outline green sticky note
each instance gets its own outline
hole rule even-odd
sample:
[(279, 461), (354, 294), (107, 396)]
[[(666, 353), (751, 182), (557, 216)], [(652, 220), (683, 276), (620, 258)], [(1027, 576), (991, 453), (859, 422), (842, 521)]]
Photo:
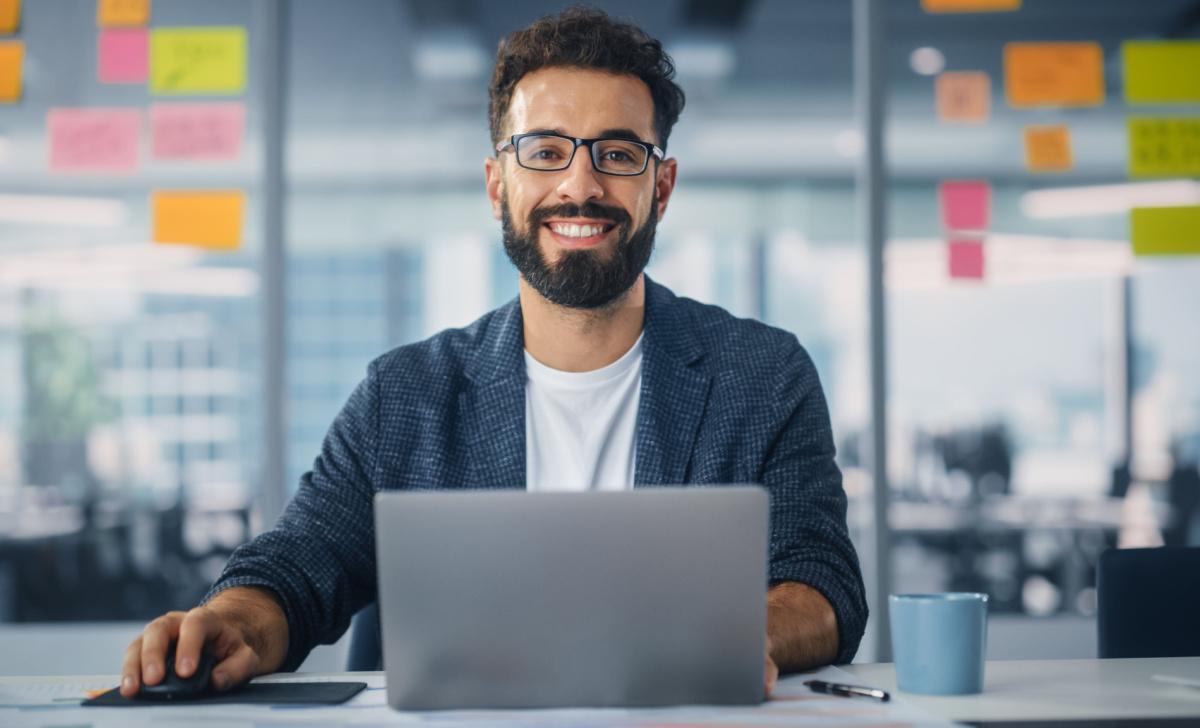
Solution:
[(1131, 177), (1155, 177), (1200, 176), (1200, 116), (1194, 117), (1131, 117), (1127, 119), (1127, 132), (1129, 173)]
[(175, 95), (188, 94), (239, 94), (244, 91), (246, 78), (247, 35), (244, 27), (179, 27), (175, 28), (156, 28), (151, 31), (151, 92), (155, 94)]
[(1200, 206), (1134, 208), (1131, 213), (1131, 240), (1135, 256), (1167, 256), (1200, 255)]
[(1122, 44), (1125, 100), (1132, 104), (1175, 103), (1200, 102), (1200, 41), (1127, 41)]

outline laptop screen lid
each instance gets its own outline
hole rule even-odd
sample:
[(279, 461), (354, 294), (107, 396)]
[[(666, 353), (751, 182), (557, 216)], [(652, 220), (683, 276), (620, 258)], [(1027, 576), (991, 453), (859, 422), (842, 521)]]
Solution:
[(376, 495), (375, 510), (381, 620), (389, 705), (404, 710), (499, 708), (637, 706), (756, 703), (762, 700), (766, 626), (768, 495), (756, 486), (643, 488), (627, 492), (537, 493), (514, 491), (385, 492)]

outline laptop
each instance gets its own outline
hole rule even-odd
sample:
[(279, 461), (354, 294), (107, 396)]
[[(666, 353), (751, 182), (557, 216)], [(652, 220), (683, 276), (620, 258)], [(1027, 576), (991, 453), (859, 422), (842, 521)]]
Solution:
[(553, 493), (514, 491), (387, 492), (375, 495), (379, 596), (388, 703), (399, 710), (550, 708), (555, 707), (641, 707), (692, 704), (754, 704), (762, 701), (766, 627), (768, 495), (754, 485), (640, 489), (623, 492)]

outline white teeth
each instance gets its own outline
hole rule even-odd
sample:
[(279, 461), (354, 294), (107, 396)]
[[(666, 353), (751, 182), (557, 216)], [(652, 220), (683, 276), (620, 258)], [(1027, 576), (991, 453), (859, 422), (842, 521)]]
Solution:
[(586, 225), (554, 223), (550, 225), (551, 229), (558, 234), (567, 237), (574, 237), (579, 238), (595, 236), (604, 233), (604, 225)]

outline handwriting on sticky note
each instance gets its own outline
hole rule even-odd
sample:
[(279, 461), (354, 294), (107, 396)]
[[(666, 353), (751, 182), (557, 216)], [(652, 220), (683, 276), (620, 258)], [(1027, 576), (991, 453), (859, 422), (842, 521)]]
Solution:
[(1129, 154), (1129, 175), (1135, 177), (1200, 176), (1200, 117), (1131, 117), (1126, 120)]
[(11, 103), (20, 100), (22, 95), (24, 43), (19, 41), (0, 42), (0, 103)]
[(941, 121), (952, 123), (956, 122), (977, 123), (986, 122), (990, 114), (991, 100), (991, 85), (989, 76), (983, 72), (944, 72), (937, 76), (935, 83), (938, 116)]
[(990, 210), (990, 185), (984, 181), (947, 181), (939, 185), (939, 200), (943, 227), (948, 230), (984, 230), (989, 226)]
[(1127, 41), (1122, 44), (1122, 54), (1125, 100), (1133, 104), (1172, 103), (1191, 103), (1200, 102), (1200, 41)]
[(141, 120), (141, 113), (138, 109), (61, 108), (48, 111), (47, 120), (50, 148), (50, 170), (57, 172), (131, 172), (137, 169)]
[(215, 190), (207, 191), (185, 190), (161, 190), (152, 192), (153, 242), (165, 244), (185, 244), (220, 250), (233, 250), (241, 245), (244, 205), (244, 193), (239, 190)]
[(984, 245), (982, 240), (952, 238), (947, 241), (948, 269), (949, 276), (953, 279), (969, 279), (978, 280), (983, 278), (985, 262)]
[(1096, 106), (1103, 104), (1105, 97), (1102, 48), (1097, 42), (1072, 42), (1068, 43), (1007, 43), (1004, 47), (1004, 65), (1006, 96), (1009, 104), (1015, 108), (1055, 106), (1072, 107)]
[(148, 75), (148, 32), (144, 29), (106, 29), (101, 31), (98, 40), (98, 80), (102, 83), (145, 83)]
[(97, 22), (101, 27), (124, 26), (143, 26), (148, 23), (150, 15), (150, 0), (98, 0), (97, 7)]
[(1069, 128), (1064, 125), (1037, 125), (1024, 127), (1023, 134), (1026, 167), (1032, 172), (1058, 172), (1069, 171), (1073, 166), (1073, 158)]
[(20, 23), (21, 7), (21, 0), (0, 0), (0, 35), (5, 35), (15, 33), (19, 27)]
[(151, 33), (151, 92), (157, 94), (238, 94), (244, 91), (246, 76), (246, 30), (240, 27), (213, 27), (209, 28), (156, 28)]
[(997, 12), (1018, 10), (1021, 6), (1023, 0), (922, 0), (921, 5), (926, 12), (935, 13)]
[(245, 106), (240, 103), (215, 103), (211, 104), (155, 104), (150, 111), (152, 157), (159, 159), (194, 160), (234, 160), (240, 155), (245, 126)]
[(1200, 206), (1182, 206), (1176, 207), (1135, 208), (1131, 212), (1131, 227), (1130, 236), (1135, 256), (1165, 256), (1200, 255)]

